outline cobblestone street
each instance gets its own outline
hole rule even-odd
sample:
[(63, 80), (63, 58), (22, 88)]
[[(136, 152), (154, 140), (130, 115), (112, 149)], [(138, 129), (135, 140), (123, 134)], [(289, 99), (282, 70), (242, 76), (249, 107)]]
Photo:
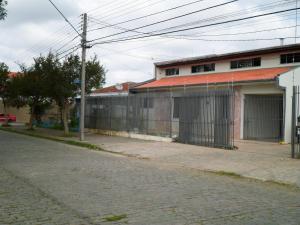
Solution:
[(41, 224), (121, 224), (148, 225), (192, 225), (196, 224), (237, 225), (243, 224), (300, 225), (300, 191), (292, 188), (274, 184), (261, 182), (185, 169), (162, 163), (157, 163), (150, 160), (143, 160), (94, 151), (45, 140), (0, 131), (0, 224), (6, 225)]

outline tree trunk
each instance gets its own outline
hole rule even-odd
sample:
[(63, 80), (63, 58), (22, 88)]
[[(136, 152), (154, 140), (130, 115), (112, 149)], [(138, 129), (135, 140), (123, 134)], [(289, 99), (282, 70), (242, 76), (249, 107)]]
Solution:
[[(4, 100), (2, 100), (3, 107), (4, 111), (4, 115), (6, 116), (7, 114), (7, 108), (6, 104)], [(8, 126), (9, 121), (8, 117), (6, 117), (4, 118), (6, 118), (3, 125), (6, 126)]]
[(30, 117), (28, 127), (29, 130), (33, 130), (33, 125), (34, 115), (32, 111), (30, 114)]
[(67, 135), (69, 134), (68, 118), (68, 107), (66, 104), (64, 107), (63, 105), (62, 112), (63, 120), (64, 130), (64, 134)]

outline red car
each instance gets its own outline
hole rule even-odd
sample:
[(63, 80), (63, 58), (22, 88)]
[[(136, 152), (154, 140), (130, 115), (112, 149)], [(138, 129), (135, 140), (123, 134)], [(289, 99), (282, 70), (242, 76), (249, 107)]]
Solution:
[(0, 113), (0, 122), (6, 122), (4, 121), (8, 120), (8, 122), (16, 122), (16, 116), (11, 114), (5, 114), (7, 115), (3, 114)]

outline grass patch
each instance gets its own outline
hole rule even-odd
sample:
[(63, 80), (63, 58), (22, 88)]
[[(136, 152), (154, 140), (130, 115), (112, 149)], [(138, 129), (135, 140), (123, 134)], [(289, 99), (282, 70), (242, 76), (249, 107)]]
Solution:
[(119, 221), (128, 217), (126, 216), (128, 215), (124, 214), (122, 215), (114, 215), (106, 217), (103, 219), (107, 222), (112, 222)]
[(0, 127), (0, 130), (8, 132), (16, 133), (18, 134), (30, 136), (32, 137), (44, 139), (58, 142), (62, 143), (79, 147), (85, 148), (96, 151), (100, 151), (117, 155), (128, 156), (126, 157), (130, 157), (132, 156), (127, 154), (106, 150), (96, 145), (91, 144), (86, 142), (80, 142), (80, 141), (64, 139), (63, 137), (51, 136), (46, 135), (37, 133), (33, 131), (23, 130), (18, 130), (11, 128), (6, 128)]
[(68, 134), (64, 134), (60, 136), (63, 137), (67, 137), (65, 138), (73, 137), (77, 137), (77, 135), (70, 133)]
[(236, 178), (244, 178), (242, 176), (236, 173), (232, 172), (220, 171), (216, 171), (218, 172), (212, 172), (215, 174), (222, 176), (228, 176)]
[(34, 130), (27, 130), (23, 131), (7, 128), (1, 128), (0, 126), (0, 130), (11, 132), (15, 133), (29, 136), (34, 137), (50, 140), (59, 142), (71, 145), (87, 148), (95, 150), (103, 150), (103, 149), (95, 145), (83, 142), (81, 142), (73, 140), (67, 140), (59, 137), (51, 136), (47, 136), (42, 134), (34, 133)]
[(244, 179), (249, 181), (260, 182), (265, 183), (271, 185), (275, 185), (291, 189), (296, 190), (300, 190), (300, 188), (295, 184), (286, 183), (278, 181), (270, 180), (266, 180), (266, 181), (255, 178), (244, 177), (244, 176), (237, 174), (233, 172), (219, 171), (213, 172), (215, 171), (208, 171), (217, 175), (224, 176), (226, 176), (238, 179)]
[(266, 183), (280, 186), (285, 187), (291, 188), (300, 189), (300, 188), (293, 184), (286, 183), (278, 181), (271, 180), (267, 180), (263, 182)]

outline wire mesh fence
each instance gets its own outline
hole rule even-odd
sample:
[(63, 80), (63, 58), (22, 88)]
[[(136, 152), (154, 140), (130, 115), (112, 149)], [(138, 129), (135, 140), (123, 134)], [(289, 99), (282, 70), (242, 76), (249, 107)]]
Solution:
[(130, 94), (126, 96), (92, 97), (87, 98), (86, 107), (86, 128), (103, 130), (131, 132), (141, 134), (150, 135), (173, 138), (179, 142), (183, 143), (214, 147), (230, 148), (234, 147), (233, 127), (234, 109), (234, 95), (232, 90), (215, 90), (195, 93), (177, 92), (151, 92)]

